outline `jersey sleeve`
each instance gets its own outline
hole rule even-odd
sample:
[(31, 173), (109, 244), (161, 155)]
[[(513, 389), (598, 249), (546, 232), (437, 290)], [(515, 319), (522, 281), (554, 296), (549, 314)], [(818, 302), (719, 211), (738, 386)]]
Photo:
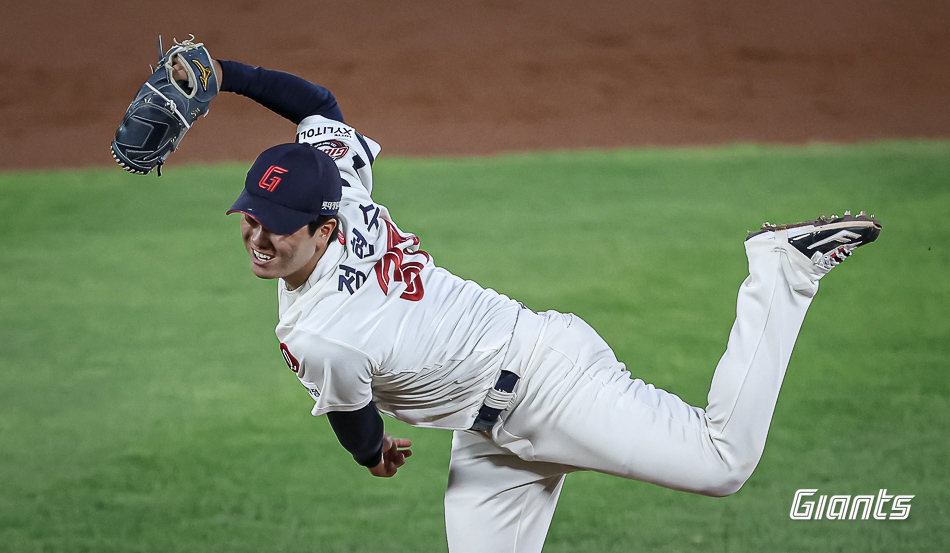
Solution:
[(289, 73), (261, 68), (227, 60), (219, 60), (223, 72), (221, 90), (238, 94), (248, 97), (281, 116), (287, 118), (297, 125), (309, 115), (320, 115), (340, 122), (344, 121), (342, 113), (333, 94), (326, 88)]
[(368, 405), (372, 399), (372, 375), (377, 366), (376, 362), (365, 353), (344, 343), (318, 335), (305, 332), (295, 332), (281, 347), (286, 361), (315, 402), (311, 412), (315, 417), (333, 411), (355, 411)]
[(308, 143), (319, 149), (328, 155), (336, 162), (345, 186), (362, 188), (371, 195), (373, 186), (372, 166), (381, 149), (378, 143), (360, 134), (352, 127), (321, 115), (313, 115), (303, 119), (298, 126), (296, 139), (297, 143)]

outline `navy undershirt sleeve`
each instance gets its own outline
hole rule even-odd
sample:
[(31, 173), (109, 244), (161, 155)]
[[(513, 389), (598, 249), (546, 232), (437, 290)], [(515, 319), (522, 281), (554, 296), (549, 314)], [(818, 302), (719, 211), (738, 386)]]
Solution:
[(320, 115), (337, 121), (344, 122), (342, 113), (333, 94), (327, 89), (292, 74), (248, 65), (228, 60), (218, 60), (222, 68), (222, 91), (237, 93), (252, 99), (269, 109), (297, 124), (310, 115)]
[(377, 410), (374, 402), (370, 401), (368, 405), (356, 411), (334, 411), (327, 413), (327, 417), (338, 439), (345, 449), (351, 453), (358, 464), (370, 468), (378, 465), (382, 457), (382, 448), (384, 424)]

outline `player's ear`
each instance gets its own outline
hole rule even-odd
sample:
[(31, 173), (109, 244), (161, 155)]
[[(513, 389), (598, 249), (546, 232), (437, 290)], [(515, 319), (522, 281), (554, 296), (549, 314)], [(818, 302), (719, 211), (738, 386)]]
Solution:
[(311, 237), (315, 236), (321, 242), (325, 245), (331, 241), (337, 239), (339, 222), (336, 216), (323, 216), (311, 222), (307, 227)]
[(327, 243), (336, 238), (338, 223), (336, 218), (331, 218), (322, 225), (318, 230), (321, 240)]

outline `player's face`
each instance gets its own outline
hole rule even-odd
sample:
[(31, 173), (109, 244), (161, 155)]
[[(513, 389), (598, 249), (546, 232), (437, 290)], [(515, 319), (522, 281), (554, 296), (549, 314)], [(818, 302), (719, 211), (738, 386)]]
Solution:
[(241, 225), (242, 237), (250, 257), (252, 271), (260, 278), (268, 279), (283, 278), (292, 289), (300, 286), (307, 280), (325, 250), (329, 236), (335, 227), (335, 221), (330, 221), (318, 229), (312, 237), (306, 226), (291, 234), (282, 235), (273, 233), (268, 230), (255, 219), (247, 215), (243, 215)]

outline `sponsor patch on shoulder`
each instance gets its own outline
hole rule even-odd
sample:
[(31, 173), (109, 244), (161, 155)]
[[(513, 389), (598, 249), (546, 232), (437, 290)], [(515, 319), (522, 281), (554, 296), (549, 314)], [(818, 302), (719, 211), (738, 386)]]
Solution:
[(342, 158), (347, 154), (349, 147), (339, 140), (332, 139), (319, 142), (314, 144), (314, 147), (322, 151), (335, 160), (338, 160)]

